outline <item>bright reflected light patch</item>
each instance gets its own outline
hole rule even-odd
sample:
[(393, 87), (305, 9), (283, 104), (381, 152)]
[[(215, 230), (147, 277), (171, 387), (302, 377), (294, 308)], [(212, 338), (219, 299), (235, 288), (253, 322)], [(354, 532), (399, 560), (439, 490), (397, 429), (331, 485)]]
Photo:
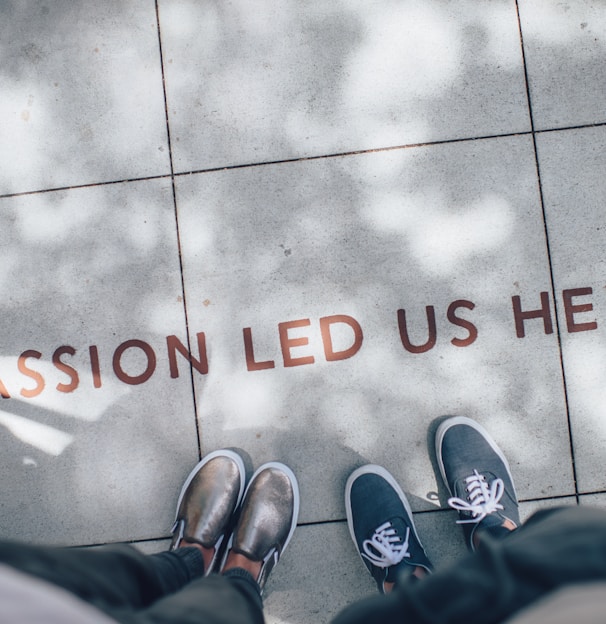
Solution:
[(435, 273), (449, 273), (461, 260), (497, 249), (508, 240), (513, 226), (513, 214), (507, 202), (502, 198), (490, 194), (470, 206), (467, 210), (459, 214), (436, 214), (430, 219), (421, 222), (412, 238), (412, 246), (415, 254), (426, 268)]
[(28, 361), (30, 366), (42, 375), (46, 383), (44, 391), (34, 398), (24, 399), (19, 392), (21, 388), (31, 389), (35, 388), (35, 382), (18, 371), (17, 356), (0, 356), (1, 379), (10, 393), (13, 400), (26, 401), (37, 407), (81, 420), (91, 422), (99, 420), (109, 407), (131, 391), (131, 387), (118, 381), (110, 372), (103, 371), (103, 386), (95, 389), (91, 369), (90, 362), (86, 362), (87, 355), (85, 350), (82, 350), (82, 356), (70, 363), (78, 368), (79, 382), (78, 388), (74, 392), (68, 393), (58, 392), (55, 387), (58, 381), (67, 382), (68, 378), (59, 372), (50, 361), (33, 359)]
[[(229, 381), (224, 387), (220, 402), (216, 407), (218, 411), (225, 414), (224, 431), (250, 428), (252, 422), (256, 428), (280, 428), (280, 414), (279, 410), (284, 400), (281, 396), (280, 388), (276, 386), (275, 381), (270, 381), (266, 378), (263, 383), (259, 383), (258, 379), (246, 373), (234, 373)], [(238, 392), (233, 392), (233, 388), (238, 388)], [(287, 426), (285, 421), (282, 426)]]
[(365, 37), (352, 56), (349, 74), (349, 82), (344, 90), (345, 101), (359, 101), (371, 106), (379, 102), (390, 102), (440, 94), (446, 85), (458, 77), (461, 41), (461, 35), (445, 22), (440, 11), (426, 5), (414, 7), (412, 11), (409, 6), (398, 7), (391, 4), (382, 11), (377, 7), (365, 15)]
[(594, 336), (590, 345), (585, 341), (574, 343), (570, 341), (566, 346), (566, 374), (569, 387), (575, 401), (580, 407), (579, 411), (591, 426), (595, 432), (599, 432), (601, 436), (606, 436), (605, 404), (606, 406), (606, 344)]
[(400, 234), (407, 240), (413, 257), (429, 273), (439, 276), (452, 274), (461, 268), (460, 263), (471, 258), (481, 258), (482, 254), (496, 252), (509, 240), (514, 228), (514, 214), (508, 202), (502, 197), (492, 194), (487, 194), (464, 208), (449, 210), (444, 208), (442, 199), (439, 195), (425, 192), (423, 196), (416, 196), (405, 201), (392, 194), (385, 194), (377, 204), (368, 208), (366, 217), (378, 228)]
[(49, 455), (58, 456), (73, 442), (74, 438), (72, 435), (54, 428), (4, 411), (0, 411), (0, 425), (5, 427), (17, 438), (23, 442), (35, 447)]

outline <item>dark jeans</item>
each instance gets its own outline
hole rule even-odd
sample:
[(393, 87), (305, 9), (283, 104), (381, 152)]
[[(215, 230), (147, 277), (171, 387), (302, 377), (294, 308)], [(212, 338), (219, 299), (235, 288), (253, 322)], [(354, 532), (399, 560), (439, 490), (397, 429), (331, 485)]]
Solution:
[(587, 507), (572, 507), (536, 512), (526, 524), (503, 539), (496, 539), (483, 534), (479, 548), (460, 562), (421, 580), (406, 579), (389, 595), (371, 597), (348, 607), (334, 620), (332, 624), (449, 624), (460, 623), (489, 624), (501, 622), (516, 612), (564, 585), (602, 580), (606, 579), (606, 511)]
[(168, 623), (175, 624), (262, 624), (264, 620), (259, 589), (252, 577), (244, 570), (236, 569), (224, 575), (203, 576), (203, 563), (201, 553), (194, 547), (148, 556), (127, 545), (110, 546), (97, 549), (40, 547), (11, 542), (0, 542), (0, 562), (67, 590), (84, 601), (93, 605), (119, 622), (126, 624)]

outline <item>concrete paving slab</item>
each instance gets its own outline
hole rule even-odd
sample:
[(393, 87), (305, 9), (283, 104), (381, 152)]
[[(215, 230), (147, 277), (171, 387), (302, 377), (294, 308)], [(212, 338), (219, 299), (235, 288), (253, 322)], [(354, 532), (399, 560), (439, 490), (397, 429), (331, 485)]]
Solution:
[(440, 140), (526, 131), (530, 129), (517, 15), (514, 1), (499, 0), (484, 4), (463, 0), (452, 4), (433, 0), (413, 0), (404, 4), (386, 0), (374, 1), (371, 11), (364, 0), (328, 2), (257, 2), (253, 13), (247, 1), (241, 0), (222, 5), (194, 0), (159, 1), (174, 164), (179, 172)]
[(0, 503), (0, 531), (3, 537), (50, 543), (87, 544), (157, 537), (168, 534), (180, 485), (198, 458), (192, 388), (189, 372), (171, 379), (166, 337), (173, 334), (185, 342), (185, 326), (171, 182), (157, 180), (35, 194), (0, 200), (0, 328), (0, 395), (0, 421), (2, 436)]
[(531, 501), (525, 501), (520, 503), (520, 516), (522, 523), (526, 522), (535, 512), (545, 509), (573, 506), (577, 506), (577, 500), (575, 496), (570, 496), (566, 497), (553, 498)]
[(581, 495), (579, 498), (579, 505), (586, 505), (603, 508), (606, 508), (606, 493), (600, 493), (588, 495)]
[(341, 522), (299, 527), (283, 557), (268, 580), (265, 596), (265, 615), (268, 624), (279, 624), (294, 622), (300, 624), (328, 622), (339, 611), (352, 601), (375, 592), (376, 587), (353, 547), (346, 523)]
[[(256, 462), (278, 459), (290, 464), (300, 477), (302, 490), (301, 522), (343, 519), (342, 487), (350, 470), (366, 462), (383, 464), (408, 490), (415, 510), (435, 508), (446, 500), (431, 459), (435, 419), (448, 413), (467, 414), (485, 424), (510, 458), (521, 498), (540, 498), (574, 493), (566, 415), (557, 337), (546, 333), (544, 318), (525, 318), (541, 304), (541, 293), (550, 290), (550, 275), (530, 137), (503, 138), (186, 176), (176, 181), (190, 331), (205, 333), (209, 373), (195, 375), (203, 451), (225, 445), (245, 448)], [(435, 337), (428, 329), (435, 314)]]
[(603, 172), (606, 165), (606, 127), (542, 134), (537, 139), (556, 293), (559, 314), (579, 492), (589, 492), (606, 489), (606, 472), (602, 469), (606, 442), (606, 294), (604, 276), (606, 269), (606, 215), (604, 211), (606, 188)]
[[(604, 399), (603, 282), (604, 127), (552, 132), (563, 127), (605, 122), (602, 98), (605, 11), (595, 3), (429, 1), (389, 2), (337, 2), (223, 3), (159, 0), (159, 30), (154, 2), (89, 4), (62, 0), (54, 3), (4, 2), (0, 8), (0, 198), (0, 394), (1, 453), (0, 534), (17, 540), (88, 545), (131, 540), (146, 553), (166, 549), (178, 491), (199, 453), (230, 445), (248, 449), (256, 465), (277, 458), (292, 466), (301, 482), (302, 524), (267, 586), (268, 622), (318, 623), (375, 588), (350, 540), (344, 519), (343, 488), (348, 472), (366, 461), (383, 464), (396, 476), (411, 499), (419, 532), (438, 569), (458, 560), (467, 551), (437, 472), (431, 436), (443, 414), (471, 415), (489, 429), (511, 462), (524, 518), (540, 507), (576, 503), (575, 476), (582, 504), (603, 504)], [(545, 206), (548, 253), (532, 136), (504, 136), (531, 131), (516, 4), (520, 9), (535, 126)], [(176, 177), (180, 241), (175, 226), (166, 123), (167, 112), (177, 173), (271, 161), (275, 165)], [(7, 198), (11, 194), (127, 179), (129, 183)], [(370, 151), (365, 154), (278, 164), (281, 160)], [(459, 140), (449, 144), (387, 151), (377, 148)], [(569, 433), (561, 363), (565, 367), (572, 437)], [(165, 70), (169, 111), (164, 108), (161, 70)], [(198, 412), (186, 356), (190, 351)], [(164, 48), (164, 68), (160, 67), (159, 31)], [(182, 290), (180, 252), (186, 269)]]
[(155, 540), (149, 540), (130, 543), (136, 548), (144, 554), (149, 555), (167, 551), (169, 549), (171, 541), (170, 539), (159, 539)]
[(606, 78), (606, 39), (604, 35), (606, 27), (606, 13), (602, 4), (586, 0), (579, 0), (575, 2), (553, 2), (549, 0), (518, 0), (534, 122), (537, 130), (558, 128), (606, 122), (606, 106), (603, 95)]
[(8, 0), (0, 4), (0, 134), (4, 146), (0, 151), (0, 194), (4, 194), (164, 174), (170, 173), (158, 36), (154, 1), (89, 3), (81, 0), (59, 0), (48, 4), (27, 0)]

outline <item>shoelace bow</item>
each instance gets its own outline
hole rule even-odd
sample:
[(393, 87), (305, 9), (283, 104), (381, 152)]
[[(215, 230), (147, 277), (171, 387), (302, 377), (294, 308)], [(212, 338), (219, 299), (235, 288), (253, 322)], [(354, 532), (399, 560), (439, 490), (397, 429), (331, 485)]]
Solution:
[(410, 529), (407, 527), (404, 541), (389, 521), (376, 529), (374, 534), (371, 539), (364, 540), (362, 545), (364, 552), (360, 554), (375, 565), (381, 568), (385, 568), (400, 563), (403, 559), (411, 556), (408, 550), (408, 545)]
[(459, 520), (456, 522), (460, 524), (467, 523), (479, 523), (487, 516), (498, 510), (502, 510), (505, 508), (499, 502), (503, 496), (504, 490), (504, 484), (502, 479), (496, 478), (489, 486), (484, 475), (480, 474), (476, 469), (473, 474), (465, 479), (468, 496), (466, 500), (455, 497), (449, 498), (448, 503), (450, 506), (458, 511), (467, 512), (472, 514), (472, 518), (465, 520)]

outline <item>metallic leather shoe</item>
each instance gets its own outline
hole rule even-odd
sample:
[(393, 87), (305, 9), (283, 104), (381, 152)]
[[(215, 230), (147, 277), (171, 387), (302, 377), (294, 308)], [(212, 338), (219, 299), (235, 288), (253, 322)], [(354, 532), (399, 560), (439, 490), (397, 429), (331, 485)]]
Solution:
[(242, 499), (246, 480), (246, 472), (242, 458), (236, 452), (229, 450), (218, 450), (207, 455), (196, 465), (187, 478), (182, 488), (178, 501), (175, 522), (172, 530), (173, 537), (170, 549), (173, 550), (180, 546), (182, 541), (195, 543), (215, 550), (212, 562), (205, 571), (205, 576), (212, 572), (222, 544), (229, 531), (233, 515)]
[(223, 566), (230, 551), (241, 554), (254, 561), (263, 563), (257, 582), (262, 592), (270, 572), (277, 563), (294, 533), (297, 523), (299, 508), (299, 492), (297, 480), (293, 472), (286, 465), (276, 462), (271, 462), (261, 466), (254, 474), (246, 490), (237, 524), (227, 548), (223, 562)]

